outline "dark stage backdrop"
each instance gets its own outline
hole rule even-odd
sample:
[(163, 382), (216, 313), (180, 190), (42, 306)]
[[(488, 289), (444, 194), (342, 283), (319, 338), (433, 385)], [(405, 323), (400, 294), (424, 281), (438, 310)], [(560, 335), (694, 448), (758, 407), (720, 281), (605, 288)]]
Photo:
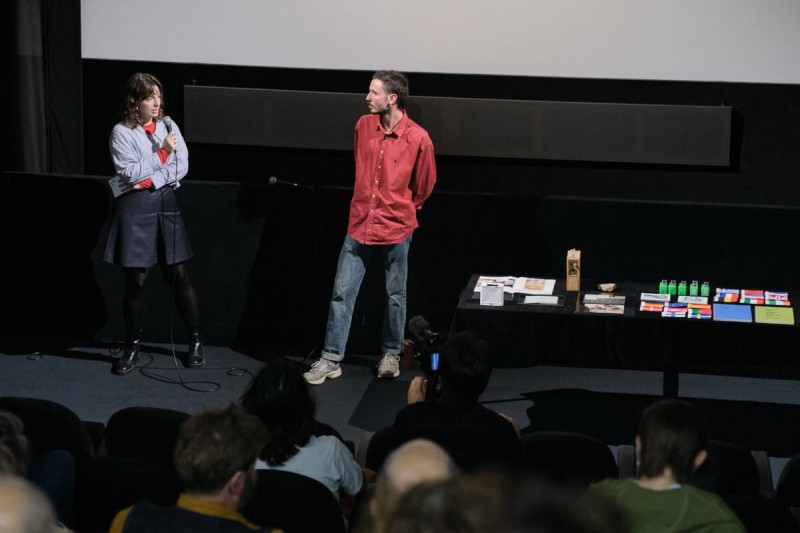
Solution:
[[(642, 202), (570, 197), (467, 193), (442, 190), (432, 197), (421, 214), (421, 227), (415, 234), (410, 258), (409, 315), (425, 315), (435, 330), (448, 330), (460, 293), (473, 273), (563, 277), (566, 250), (573, 246), (583, 249), (583, 274), (586, 279), (655, 281), (665, 278), (710, 280), (713, 285), (751, 286), (778, 290), (798, 288), (796, 266), (800, 258), (790, 236), (800, 224), (800, 208), (707, 205), (691, 203)], [(186, 180), (179, 190), (179, 200), (196, 254), (188, 266), (199, 296), (205, 332), (209, 343), (232, 346), (257, 357), (278, 353), (308, 353), (321, 342), (338, 252), (346, 226), (351, 189), (335, 186), (300, 187), (268, 186), (263, 179), (239, 183)], [(5, 280), (0, 318), (0, 340), (13, 336), (122, 339), (122, 270), (102, 262), (112, 198), (102, 177), (5, 173), (0, 190), (3, 211), (1, 279)], [(383, 312), (381, 268), (368, 273), (354, 316), (349, 352), (365, 354), (377, 353)], [(147, 295), (145, 341), (168, 342), (171, 324), (177, 342), (187, 339), (179, 317), (171, 312), (170, 293), (159, 273), (155, 271)]]
[[(800, 287), (795, 269), (799, 249), (790, 235), (798, 225), (800, 149), (800, 85), (544, 78), (410, 73), (411, 94), (450, 97), (678, 105), (732, 106), (731, 163), (723, 168), (438, 156), (439, 183), (423, 211), (412, 249), (408, 315), (423, 314), (436, 330), (447, 330), (460, 291), (472, 273), (562, 277), (567, 248), (582, 248), (584, 276), (606, 280), (708, 279), (713, 285), (762, 286), (777, 289)], [(212, 341), (253, 346), (260, 350), (311, 350), (322, 335), (337, 254), (345, 231), (353, 174), (352, 151), (278, 148), (190, 143), (190, 171), (181, 201), (198, 254), (191, 267), (199, 289)], [(132, 71), (151, 71), (165, 83), (167, 113), (184, 125), (183, 85), (365, 93), (371, 72), (337, 71), (96, 60), (83, 60), (84, 159), (86, 174), (111, 174), (106, 140), (116, 117), (120, 89)], [(350, 350), (369, 354), (377, 349), (382, 317), (381, 274), (368, 275), (354, 318)], [(269, 176), (302, 183), (310, 188), (270, 189), (264, 185)], [(315, 116), (298, 115), (296, 121), (313, 130)], [(220, 226), (208, 213), (225, 213)], [(214, 288), (223, 279), (229, 294)], [(117, 291), (110, 276), (104, 290)], [(236, 312), (214, 314), (232, 305)]]
[[(563, 277), (565, 253), (572, 246), (583, 250), (583, 274), (588, 278), (613, 280), (708, 279), (714, 285), (757, 286), (779, 290), (797, 288), (798, 249), (791, 235), (798, 225), (799, 187), (795, 174), (800, 165), (800, 87), (791, 85), (534, 78), (410, 73), (412, 95), (478, 98), (683, 105), (732, 106), (731, 164), (721, 168), (440, 156), (438, 187), (421, 214), (410, 261), (409, 316), (422, 313), (436, 330), (447, 330), (460, 292), (472, 273)], [(280, 351), (307, 352), (320, 345), (338, 251), (345, 231), (353, 174), (352, 151), (190, 144), (190, 172), (181, 191), (181, 203), (196, 251), (190, 270), (200, 295), (206, 332), (211, 343), (231, 344), (258, 354)], [(0, 333), (121, 337), (121, 272), (100, 262), (110, 201), (102, 182), (89, 178), (8, 174), (4, 181), (3, 279), (15, 280), (5, 301)], [(107, 139), (116, 117), (120, 89), (132, 71), (150, 71), (165, 83), (167, 112), (183, 126), (183, 85), (192, 85), (365, 93), (371, 72), (333, 71), (91, 60), (83, 60), (83, 134), (85, 175), (111, 176)], [(383, 310), (381, 273), (373, 271), (367, 278), (354, 316), (350, 352), (373, 353), (378, 348)], [(169, 295), (158, 276), (149, 291), (148, 340), (169, 340)], [(271, 176), (304, 184), (299, 188), (267, 187), (266, 180)], [(314, 116), (297, 116), (298, 122), (314, 129)], [(178, 340), (184, 335), (178, 319), (173, 316)]]

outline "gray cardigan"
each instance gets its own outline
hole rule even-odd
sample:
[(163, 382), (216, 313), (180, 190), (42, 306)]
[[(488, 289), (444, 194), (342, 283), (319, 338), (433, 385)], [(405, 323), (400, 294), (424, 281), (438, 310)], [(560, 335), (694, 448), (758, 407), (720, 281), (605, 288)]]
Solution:
[(176, 132), (178, 139), (177, 149), (171, 154), (163, 165), (156, 151), (160, 148), (167, 133), (166, 127), (162, 121), (158, 121), (153, 136), (147, 135), (141, 126), (132, 128), (122, 123), (116, 124), (111, 133), (109, 144), (112, 159), (116, 172), (123, 182), (133, 185), (149, 177), (152, 179), (154, 188), (159, 189), (166, 185), (176, 188), (180, 186), (179, 181), (188, 173), (188, 148), (177, 124), (172, 123), (172, 131)]

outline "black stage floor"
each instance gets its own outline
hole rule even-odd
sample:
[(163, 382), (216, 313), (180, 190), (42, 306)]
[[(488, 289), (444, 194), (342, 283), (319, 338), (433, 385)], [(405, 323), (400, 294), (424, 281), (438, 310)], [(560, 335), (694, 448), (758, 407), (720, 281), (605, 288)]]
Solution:
[[(23, 396), (47, 399), (66, 405), (85, 421), (105, 423), (114, 412), (127, 406), (149, 406), (170, 408), (191, 413), (224, 406), (238, 400), (252, 376), (262, 365), (261, 361), (225, 347), (206, 347), (208, 365), (202, 369), (185, 369), (174, 359), (170, 345), (145, 343), (141, 367), (125, 377), (111, 374), (115, 345), (91, 341), (74, 343), (28, 340), (0, 343), (0, 396)], [(488, 388), (482, 399), (489, 407), (513, 416), (523, 429), (560, 429), (598, 431), (598, 427), (581, 426), (581, 401), (590, 402), (594, 420), (614, 420), (625, 410), (630, 417), (636, 414), (625, 398), (636, 398), (636, 404), (661, 395), (663, 375), (659, 372), (538, 366), (530, 368), (495, 369)], [(800, 381), (682, 374), (680, 378), (680, 391), (683, 398), (717, 400), (705, 404), (714, 406), (713, 417), (730, 407), (730, 416), (737, 417), (745, 405), (748, 415), (760, 419), (751, 432), (760, 439), (742, 443), (760, 442), (772, 448), (773, 477), (777, 479), (786, 457), (794, 454), (784, 440), (771, 444), (767, 435), (785, 433), (781, 426), (790, 423), (784, 416), (800, 409)], [(406, 371), (396, 381), (377, 381), (373, 376), (374, 358), (348, 355), (343, 366), (343, 376), (312, 388), (318, 403), (317, 416), (339, 430), (345, 438), (358, 443), (365, 434), (391, 424), (397, 411), (404, 404), (407, 384), (417, 371)], [(626, 432), (614, 433), (603, 427), (602, 437), (611, 446), (630, 443)], [(740, 436), (732, 435), (736, 440), (747, 440), (747, 422), (738, 421)], [(300, 364), (309, 364), (301, 358), (289, 357)], [(730, 434), (715, 435), (722, 440)], [(562, 389), (575, 389), (579, 392), (566, 392)], [(793, 452), (800, 452), (800, 441)]]

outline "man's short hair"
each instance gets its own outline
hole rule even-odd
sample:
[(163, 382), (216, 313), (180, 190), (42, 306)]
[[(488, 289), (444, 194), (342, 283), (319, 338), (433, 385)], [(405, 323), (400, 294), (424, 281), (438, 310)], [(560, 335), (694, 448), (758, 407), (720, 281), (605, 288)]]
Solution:
[(484, 391), (488, 383), (491, 373), (491, 351), (488, 343), (469, 332), (460, 332), (450, 337), (440, 351), (440, 376), (445, 394), (476, 401)]
[(388, 533), (417, 533), (467, 531), (487, 531), (557, 533), (568, 531), (574, 533), (599, 533), (625, 531), (620, 513), (610, 512), (603, 517), (608, 523), (598, 523), (582, 513), (576, 512), (573, 499), (565, 492), (543, 480), (511, 475), (503, 472), (488, 470), (432, 483), (424, 483), (411, 488), (401, 498), (388, 517), (383, 532)]
[(694, 461), (699, 451), (706, 449), (708, 436), (707, 421), (697, 409), (687, 402), (675, 399), (665, 399), (657, 402), (645, 409), (641, 417), (638, 432), (641, 442), (641, 475), (651, 477), (660, 475), (667, 466), (671, 469), (678, 482), (686, 483), (695, 468)]
[(406, 100), (409, 93), (407, 76), (400, 72), (392, 70), (379, 70), (374, 73), (372, 79), (376, 79), (382, 82), (384, 88), (388, 94), (396, 94), (397, 98), (397, 105), (399, 109), (404, 109)]
[(27, 479), (13, 475), (0, 476), (0, 533), (22, 532), (29, 533), (53, 533), (56, 529), (57, 524), (56, 515), (50, 500), (43, 492)]
[(258, 417), (247, 413), (240, 407), (232, 405), (222, 410), (206, 412), (192, 416), (181, 425), (177, 439), (174, 454), (176, 470), (180, 479), (188, 492), (199, 494), (212, 494), (221, 490), (237, 471), (247, 471), (252, 468), (266, 440), (266, 431), (263, 424)]

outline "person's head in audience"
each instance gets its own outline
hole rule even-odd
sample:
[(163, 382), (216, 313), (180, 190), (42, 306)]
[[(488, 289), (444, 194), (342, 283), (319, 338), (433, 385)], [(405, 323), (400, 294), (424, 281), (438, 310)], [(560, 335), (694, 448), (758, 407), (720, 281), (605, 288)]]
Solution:
[(237, 406), (230, 406), (223, 410), (206, 412), (192, 416), (181, 425), (177, 438), (174, 455), (176, 471), (188, 494), (221, 504), (233, 510), (238, 510), (252, 494), (255, 482), (255, 463), (266, 439), (265, 428), (260, 420)]
[(380, 531), (382, 520), (391, 513), (401, 496), (412, 487), (421, 483), (439, 481), (451, 478), (458, 474), (458, 469), (448, 454), (438, 444), (426, 439), (416, 439), (406, 443), (395, 450), (388, 456), (376, 480), (374, 495), (370, 503), (370, 512), (377, 530)]
[(451, 398), (466, 401), (477, 401), (488, 385), (491, 374), (491, 351), (488, 343), (469, 332), (461, 332), (452, 335), (442, 347), (440, 351), (439, 372), (444, 395)]
[(241, 399), (241, 405), (249, 412), (259, 417), (266, 427), (268, 437), (268, 441), (260, 456), (264, 461), (273, 466), (282, 464), (297, 453), (297, 448), (305, 446), (314, 433), (315, 425), (314, 417), (316, 405), (301, 371), (288, 360), (281, 358), (269, 360), (252, 381)]
[(0, 533), (51, 533), (60, 530), (52, 504), (44, 493), (29, 481), (19, 476), (13, 475), (0, 476)]
[(517, 477), (493, 471), (486, 471), (475, 474), (459, 476), (451, 479), (432, 483), (423, 483), (409, 489), (401, 498), (386, 522), (385, 533), (478, 533), (500, 531), (507, 533), (521, 532), (555, 533), (620, 533), (626, 531), (618, 514), (611, 509), (604, 524), (576, 513), (572, 501), (564, 497), (556, 487), (543, 481)]
[(16, 415), (7, 411), (0, 411), (0, 474), (7, 473), (22, 475), (26, 470), (26, 465), (29, 458), (29, 451), (28, 442), (24, 432), (24, 425), (20, 418)]
[(673, 399), (666, 399), (657, 402), (645, 409), (641, 417), (635, 445), (640, 455), (640, 477), (653, 479), (665, 475), (679, 483), (687, 483), (694, 471), (701, 466), (707, 456), (708, 429), (706, 420), (700, 412), (690, 404), (684, 401)]

